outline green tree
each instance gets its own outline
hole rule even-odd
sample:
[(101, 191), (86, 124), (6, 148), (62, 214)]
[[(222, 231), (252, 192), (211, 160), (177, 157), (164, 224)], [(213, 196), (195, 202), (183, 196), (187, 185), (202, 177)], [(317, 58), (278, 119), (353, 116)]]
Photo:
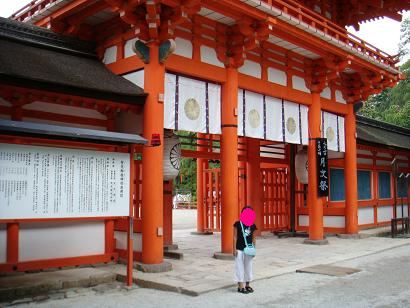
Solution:
[[(370, 96), (360, 112), (363, 115), (374, 119), (383, 121), (407, 128), (410, 128), (410, 58), (400, 68), (400, 70), (406, 79), (400, 81), (395, 87), (386, 89), (379, 94)], [(410, 51), (409, 47), (410, 43), (410, 19), (408, 18), (401, 23), (401, 40), (399, 46), (399, 53), (401, 58), (404, 59), (410, 55)]]

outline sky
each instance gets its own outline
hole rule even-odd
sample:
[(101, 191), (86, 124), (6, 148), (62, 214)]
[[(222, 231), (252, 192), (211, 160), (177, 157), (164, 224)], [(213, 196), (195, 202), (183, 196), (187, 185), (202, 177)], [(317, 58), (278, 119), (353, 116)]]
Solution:
[[(391, 55), (397, 54), (398, 50), (398, 45), (400, 37), (400, 23), (388, 18), (385, 18), (360, 25), (360, 31), (356, 32), (353, 28), (349, 27), (348, 31), (385, 52)], [(30, 0), (0, 0), (0, 17), (8, 17), (26, 4), (30, 2)], [(410, 17), (410, 12), (405, 12), (404, 17)]]

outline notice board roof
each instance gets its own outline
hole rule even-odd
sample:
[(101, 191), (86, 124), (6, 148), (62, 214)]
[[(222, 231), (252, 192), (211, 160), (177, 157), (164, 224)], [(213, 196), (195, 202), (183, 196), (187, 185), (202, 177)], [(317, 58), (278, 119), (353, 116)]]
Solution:
[(54, 139), (64, 139), (90, 142), (108, 144), (143, 144), (147, 143), (147, 140), (138, 135), (97, 130), (62, 126), (20, 121), (15, 121), (0, 119), (0, 130), (1, 134), (19, 135), (27, 137), (38, 137)]
[(124, 78), (116, 75), (106, 68), (104, 64), (97, 57), (93, 43), (55, 33), (47, 29), (24, 23), (7, 19), (0, 17), (0, 83), (27, 88), (47, 91), (129, 104), (144, 104), (146, 96), (143, 89)]

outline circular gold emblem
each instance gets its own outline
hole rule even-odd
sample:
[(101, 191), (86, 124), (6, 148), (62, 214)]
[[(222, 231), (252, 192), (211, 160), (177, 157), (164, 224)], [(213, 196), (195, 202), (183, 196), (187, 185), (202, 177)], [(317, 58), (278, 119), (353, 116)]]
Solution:
[(185, 114), (189, 120), (194, 120), (198, 119), (200, 112), (200, 108), (199, 104), (195, 99), (191, 98), (189, 99), (187, 99), (184, 105), (184, 108)]
[(326, 136), (329, 142), (332, 142), (334, 140), (335, 136), (334, 129), (333, 131), (332, 127), (328, 127), (326, 130)]
[(286, 125), (287, 130), (290, 134), (294, 134), (296, 130), (296, 122), (294, 118), (293, 117), (289, 117), (287, 120)]
[(256, 128), (259, 127), (260, 123), (260, 116), (257, 110), (253, 109), (249, 112), (249, 122), (252, 128)]

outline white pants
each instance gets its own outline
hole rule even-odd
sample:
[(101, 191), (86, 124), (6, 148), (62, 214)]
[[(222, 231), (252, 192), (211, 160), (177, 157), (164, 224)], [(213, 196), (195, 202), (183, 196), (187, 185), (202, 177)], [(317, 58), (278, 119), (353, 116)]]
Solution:
[(250, 282), (252, 279), (252, 261), (253, 257), (245, 254), (242, 250), (237, 250), (237, 255), (235, 259), (235, 267), (234, 280), (237, 282)]

